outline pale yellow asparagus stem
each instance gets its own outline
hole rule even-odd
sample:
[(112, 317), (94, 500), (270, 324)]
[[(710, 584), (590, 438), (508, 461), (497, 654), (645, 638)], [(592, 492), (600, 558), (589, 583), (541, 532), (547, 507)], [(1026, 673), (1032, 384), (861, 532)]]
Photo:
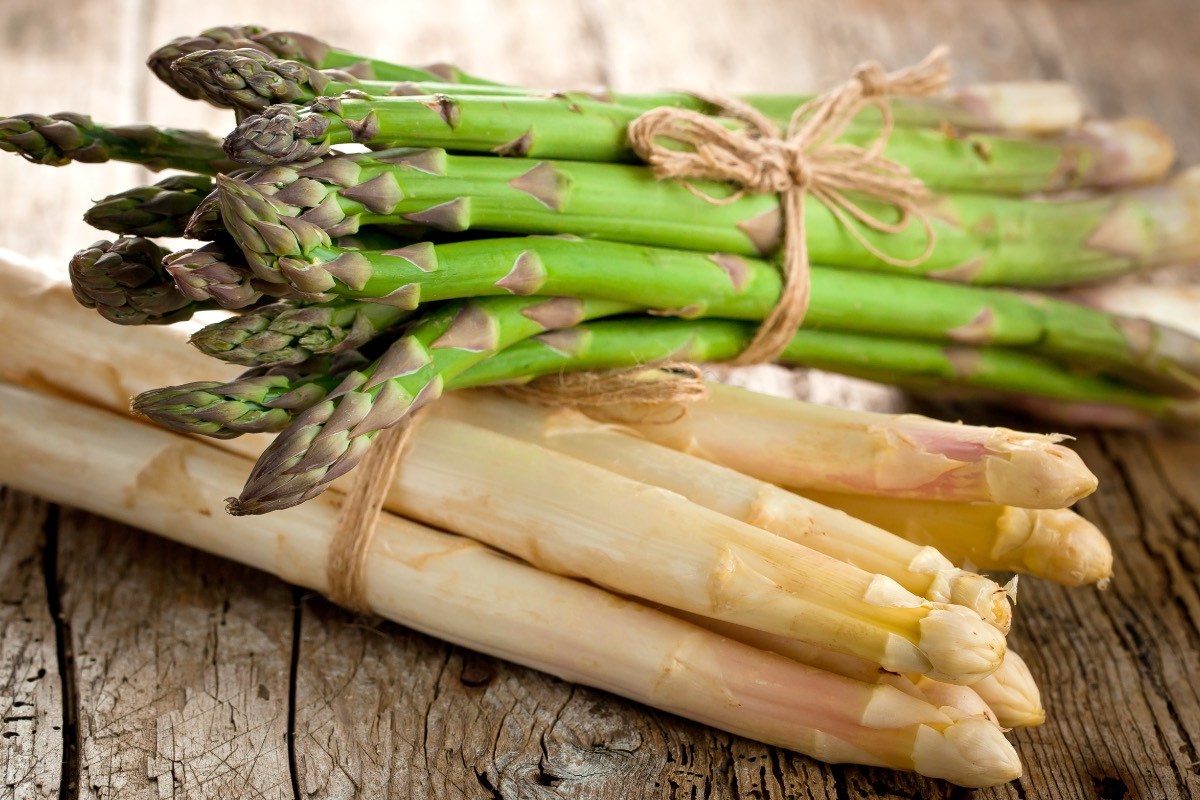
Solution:
[[(857, 682), (742, 645), (586, 584), (551, 575), (502, 556), (474, 542), (384, 514), (367, 559), (367, 602), (380, 615), (449, 641), (600, 688), (740, 734), (822, 758), (911, 769), (968, 786), (995, 786), (1021, 774), (1016, 754), (991, 723), (979, 718), (953, 720), (939, 709), (888, 686)], [(336, 500), (329, 494), (301, 507), (270, 515), (231, 519), (223, 514), (222, 496), (247, 468), (249, 461), (192, 439), (81, 404), (5, 384), (0, 386), (0, 432), (7, 457), (0, 460), (0, 482), (125, 522), (270, 572), (317, 591), (327, 590), (327, 556), (338, 512)], [(30, 425), (36, 419), (55, 420), (52, 426)]]
[(932, 704), (938, 707), (949, 716), (956, 719), (966, 717), (982, 717), (999, 726), (997, 717), (973, 686), (965, 686), (950, 684), (933, 680), (925, 676), (914, 676), (914, 687)]
[(994, 670), (1004, 653), (1004, 636), (965, 607), (928, 601), (913, 594), (886, 576), (870, 573), (780, 537), (696, 505), (680, 495), (486, 429), (439, 417), (426, 417), (414, 432), (387, 505), (406, 515), (469, 535), (555, 573), (581, 577), (645, 600), (795, 638), (875, 661), (893, 671), (926, 673), (948, 682), (971, 683)]
[(1141, 318), (1172, 327), (1196, 337), (1200, 337), (1200, 271), (1190, 264), (1186, 269), (1175, 270), (1165, 275), (1158, 272), (1069, 290), (1061, 293), (1068, 300), (1130, 317)]
[(1098, 482), (1076, 453), (1058, 443), (1064, 437), (1023, 433), (1007, 429), (951, 424), (915, 415), (892, 415), (853, 411), (776, 398), (712, 383), (708, 400), (689, 404), (686, 414), (657, 414), (647, 423), (637, 424), (646, 412), (633, 407), (619, 413), (646, 438), (724, 465), (766, 481), (805, 492), (810, 489), (872, 495), (1004, 504), (1035, 508), (1062, 508), (1093, 492)]
[(1000, 725), (1006, 728), (1039, 726), (1045, 721), (1046, 713), (1041, 700), (1040, 692), (1029, 668), (1024, 660), (1012, 650), (1008, 650), (999, 669), (971, 687), (993, 712)]
[[(1012, 612), (1003, 589), (990, 579), (958, 569), (933, 548), (917, 546), (900, 537), (765, 482), (681, 452), (636, 438), (618, 426), (600, 424), (573, 410), (551, 410), (481, 391), (457, 393), (437, 404), (434, 412), (540, 445), (639, 481), (671, 490), (704, 507), (771, 532), (872, 573), (889, 576), (906, 589), (929, 600), (967, 606), (1001, 630), (1008, 631)], [(546, 486), (547, 493), (555, 494), (553, 486)]]
[(954, 562), (972, 569), (1018, 572), (1044, 578), (1066, 586), (1106, 584), (1112, 573), (1113, 554), (1110, 543), (1095, 525), (1069, 509), (1032, 509), (1004, 506), (873, 498), (856, 495), (813, 492), (814, 499), (893, 532), (915, 543), (935, 547)]

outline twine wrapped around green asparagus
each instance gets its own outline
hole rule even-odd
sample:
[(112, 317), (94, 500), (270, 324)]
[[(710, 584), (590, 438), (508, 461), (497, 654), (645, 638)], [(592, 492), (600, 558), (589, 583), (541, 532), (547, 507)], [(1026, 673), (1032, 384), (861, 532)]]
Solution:
[[(874, 61), (857, 67), (849, 81), (797, 108), (784, 134), (773, 121), (745, 102), (726, 98), (704, 98), (729, 116), (746, 123), (743, 129), (731, 129), (710, 117), (685, 109), (664, 106), (641, 114), (627, 129), (631, 148), (663, 179), (677, 179), (696, 196), (714, 205), (732, 202), (747, 194), (779, 193), (784, 227), (781, 248), (783, 285), (778, 302), (734, 364), (753, 364), (773, 361), (787, 346), (806, 314), (810, 291), (810, 269), (804, 223), (806, 197), (810, 194), (829, 209), (846, 231), (876, 257), (896, 267), (919, 265), (932, 252), (936, 236), (921, 205), (929, 191), (905, 166), (883, 156), (893, 124), (889, 96), (926, 96), (942, 91), (950, 79), (946, 48), (938, 47), (917, 65), (888, 74)], [(365, 560), (388, 489), (415, 420), (411, 414), (401, 424), (382, 433), (373, 444), (340, 515), (329, 563), (329, 585), (335, 603), (365, 610)], [(683, 373), (673, 380), (644, 381), (637, 371), (617, 371), (597, 381), (542, 384), (534, 401), (544, 404), (593, 407), (609, 403), (678, 404), (704, 398), (703, 382)], [(928, 245), (916, 259), (896, 259), (871, 244), (855, 226), (856, 222), (877, 232), (892, 233), (903, 230), (915, 219), (923, 225)], [(867, 147), (836, 142), (857, 115), (868, 107), (878, 108), (883, 121), (879, 136)], [(689, 179), (728, 181), (738, 189), (730, 198), (715, 198), (690, 185)], [(868, 212), (850, 198), (850, 192), (863, 195), (896, 209), (897, 219), (890, 222)]]
[[(778, 357), (802, 322), (808, 306), (810, 269), (805, 234), (805, 197), (811, 195), (829, 209), (850, 235), (877, 258), (894, 266), (916, 266), (928, 257), (936, 243), (932, 225), (919, 204), (929, 193), (907, 167), (883, 156), (893, 124), (888, 96), (925, 96), (942, 90), (950, 80), (946, 48), (940, 47), (915, 66), (889, 74), (873, 61), (856, 68), (849, 81), (797, 108), (783, 136), (774, 122), (749, 105), (734, 99), (705, 98), (748, 126), (745, 130), (731, 130), (712, 118), (686, 109), (663, 107), (646, 112), (628, 126), (630, 147), (652, 167), (657, 177), (680, 180), (693, 194), (712, 204), (732, 203), (746, 194), (779, 193), (783, 219), (782, 259), (783, 288), (777, 305), (764, 321), (751, 343), (734, 362), (738, 364), (764, 363)], [(927, 249), (914, 260), (898, 260), (874, 247), (855, 226), (855, 222), (885, 234), (904, 230), (914, 218), (925, 227)], [(879, 136), (867, 147), (836, 142), (864, 108), (877, 107), (883, 120)], [(899, 215), (893, 223), (866, 212), (847, 193), (859, 193), (894, 208)], [(725, 199), (711, 196), (686, 183), (690, 179), (730, 181), (739, 191)], [(685, 148), (665, 146), (661, 139), (672, 140)]]

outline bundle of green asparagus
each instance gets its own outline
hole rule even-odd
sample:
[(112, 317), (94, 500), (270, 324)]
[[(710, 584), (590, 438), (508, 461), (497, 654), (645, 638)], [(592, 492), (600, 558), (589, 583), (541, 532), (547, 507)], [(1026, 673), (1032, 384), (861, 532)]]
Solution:
[[(418, 596), (369, 591), (370, 607), (441, 635), (827, 759), (887, 764), (978, 786), (1010, 779), (1019, 767), (996, 729), (1041, 721), (1035, 686), (1003, 640), (1010, 618), (1007, 590), (976, 570), (1032, 574), (1072, 586), (1105, 582), (1113, 557), (1100, 531), (1066, 508), (1095, 488), (1095, 479), (1058, 437), (822, 408), (710, 385), (702, 402), (648, 406), (649, 389), (674, 377), (653, 367), (620, 373), (634, 390), (627, 406), (569, 408), (557, 376), (576, 371), (737, 358), (788, 291), (777, 264), (784, 227), (780, 199), (716, 181), (659, 181), (629, 147), (628, 126), (644, 112), (668, 106), (704, 114), (716, 127), (745, 132), (715, 101), (685, 94), (550, 93), (496, 84), (442, 64), (420, 69), (356, 55), (308, 36), (240, 26), (175, 41), (151, 55), (150, 68), (183, 95), (235, 110), (238, 128), (222, 144), (205, 132), (98, 124), (80, 113), (0, 119), (0, 146), (43, 164), (120, 159), (185, 173), (100, 200), (86, 219), (122, 237), (82, 249), (69, 265), (73, 298), (117, 324), (169, 324), (218, 309), (226, 316), (192, 332), (189, 356), (162, 358), (175, 344), (168, 330), (119, 339), (70, 314), (59, 289), (33, 285), (2, 302), (3, 379), (122, 410), (133, 395), (135, 411), (172, 430), (205, 436), (237, 458), (148, 432), (144, 453), (182, 448), (229, 489), (229, 470), (256, 458), (233, 514), (283, 511), (343, 485), (380, 435), (423, 409), (385, 505), (390, 512), (466, 535), (557, 577), (545, 591), (578, 592), (577, 577), (604, 588), (613, 623), (634, 614), (674, 664), (692, 663), (674, 639), (693, 641), (703, 669), (734, 639), (742, 667), (772, 673), (767, 650), (819, 677), (875, 687), (841, 705), (787, 709), (794, 726), (730, 684), (748, 716), (725, 717), (642, 684), (646, 664), (564, 663), (481, 632), (413, 615)], [(1145, 120), (1083, 121), (1079, 99), (1063, 84), (988, 84), (865, 107), (841, 133), (838, 146), (882, 149), (930, 190), (921, 205), (932, 239), (885, 202), (854, 200), (887, 229), (865, 227), (810, 197), (804, 211), (812, 267), (808, 315), (777, 358), (928, 392), (985, 398), (1075, 420), (1190, 423), (1200, 416), (1200, 340), (1169, 326), (1109, 312), (1045, 291), (1189, 259), (1200, 250), (1200, 184), (1191, 173), (1167, 180), (1174, 150), (1164, 134)], [(227, 542), (198, 522), (192, 541), (325, 590), (329, 579), (311, 558), (303, 568)], [(329, 505), (317, 499), (300, 527), (315, 553), (329, 549)], [(744, 96), (764, 117), (784, 122), (812, 96)], [(495, 385), (535, 387), (552, 407), (523, 404), (492, 394), (446, 392)], [(879, 700), (881, 682), (939, 710), (950, 722)], [(100, 497), (94, 508), (163, 531), (161, 512), (112, 511)], [(924, 732), (955, 743), (958, 755), (922, 756)], [(205, 243), (176, 253), (147, 238), (180, 236)], [(265, 449), (241, 434), (279, 433)], [(880, 708), (842, 724), (845, 708), (866, 708)]]

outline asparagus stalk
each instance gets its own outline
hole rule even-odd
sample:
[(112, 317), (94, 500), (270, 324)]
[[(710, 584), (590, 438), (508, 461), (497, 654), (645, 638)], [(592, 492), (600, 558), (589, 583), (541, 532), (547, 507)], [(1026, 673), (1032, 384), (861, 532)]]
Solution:
[(257, 307), (235, 317), (208, 325), (192, 335), (190, 343), (202, 352), (227, 362), (247, 366), (299, 364), (316, 356), (357, 349), (382, 332), (397, 325), (409, 316), (409, 312), (387, 305), (338, 303), (306, 306), (283, 301), (278, 303)]
[(330, 482), (353, 468), (367, 451), (376, 432), (392, 426), (442, 395), (446, 381), (513, 343), (537, 334), (574, 326), (583, 320), (630, 311), (629, 305), (606, 301), (583, 301), (566, 298), (529, 297), (525, 298), (496, 298), (446, 305), (424, 318), (367, 368), (352, 373), (329, 397), (300, 414), (267, 448), (251, 473), (240, 496), (230, 503), (229, 512), (239, 515), (264, 513), (302, 503), (325, 490)]
[[(626, 139), (626, 130), (643, 109), (575, 95), (503, 96), (461, 94), (373, 97), (352, 93), (338, 97), (320, 97), (305, 108), (284, 104), (270, 106), (244, 120), (225, 140), (226, 153), (237, 162), (260, 165), (306, 161), (327, 155), (338, 145), (442, 147), (452, 151), (603, 162), (638, 161)], [(1079, 131), (1056, 138), (1023, 138), (899, 127), (891, 132), (885, 154), (908, 168), (931, 189), (1018, 194), (1147, 182), (1161, 178), (1174, 160), (1174, 147), (1166, 134), (1148, 121), (1138, 119), (1089, 124)], [(879, 125), (858, 124), (847, 130), (840, 141), (868, 148), (880, 134)]]
[[(273, 225), (274, 236), (253, 242), (257, 271), (244, 273), (247, 284), (259, 276), (278, 276), (297, 297), (326, 301), (339, 296), (414, 308), (421, 302), (481, 296), (530, 293), (614, 299), (690, 318), (707, 316), (761, 321), (777, 304), (782, 286), (778, 270), (767, 262), (725, 254), (710, 254), (590, 240), (537, 237), (491, 239), (436, 245), (421, 243), (398, 248), (353, 251), (335, 246), (324, 231), (299, 219), (287, 223), (293, 238), (285, 240), (274, 205), (254, 196), (254, 226)], [(1164, 326), (1104, 313), (1067, 302), (976, 287), (813, 266), (807, 326), (962, 343), (1024, 347), (1079, 367), (1090, 367), (1156, 390), (1185, 394), (1200, 391), (1200, 340)], [(204, 281), (174, 273), (195, 300), (204, 299)], [(218, 293), (229, 294), (227, 286), (218, 283)]]
[(1029, 574), (1068, 586), (1106, 584), (1111, 577), (1113, 556), (1109, 542), (1096, 526), (1081, 516), (1066, 509), (1033, 509), (1005, 506), (880, 498), (867, 499), (857, 495), (811, 492), (813, 499), (900, 535), (912, 542), (934, 547), (959, 565), (971, 565), (972, 569), (1007, 571)]
[(662, 446), (630, 437), (572, 411), (552, 412), (487, 393), (448, 396), (437, 405), (436, 413), (559, 452), (637, 481), (666, 489), (725, 516), (760, 528), (867, 571), (888, 576), (907, 590), (928, 600), (966, 606), (1003, 631), (1007, 631), (1012, 616), (1003, 589), (986, 578), (957, 569), (935, 549), (918, 546), (844, 514), (735, 471)]
[[(775, 251), (779, 243), (780, 215), (777, 196), (751, 195), (719, 206), (703, 201), (678, 182), (655, 180), (648, 168), (624, 165), (447, 155), (443, 150), (394, 150), (329, 157), (301, 169), (276, 168), (250, 182), (221, 177), (218, 182), (222, 217), (262, 279), (272, 281), (258, 255), (276, 243), (285, 256), (298, 238), (292, 228), (259, 217), (302, 220), (325, 230), (330, 237), (355, 232), (361, 225), (417, 223), (452, 232), (476, 228), (524, 233), (577, 234), (633, 243), (752, 256)], [(927, 260), (915, 267), (900, 267), (880, 259), (851, 236), (829, 209), (811, 197), (807, 207), (806, 230), (811, 259), (816, 263), (926, 275), (959, 282), (1023, 285), (1063, 285), (1136, 270), (1200, 253), (1200, 240), (1194, 218), (1200, 177), (1200, 171), (1166, 185), (1090, 198), (1053, 201), (942, 193), (929, 208), (936, 242)], [(919, 259), (929, 244), (919, 225), (892, 234), (860, 230), (865, 241), (896, 259)], [(709, 182), (696, 185), (718, 198), (731, 195), (729, 185)], [(866, 209), (892, 220), (895, 211), (863, 200)]]
[(301, 365), (284, 365), (251, 369), (229, 383), (202, 381), (147, 391), (135, 396), (130, 404), (131, 410), (175, 431), (226, 440), (247, 433), (276, 432), (286, 427), (297, 412), (310, 408), (331, 393), (352, 369), (360, 368), (369, 362), (354, 350), (333, 355), (319, 356)]
[(145, 124), (110, 126), (95, 122), (84, 114), (66, 112), (49, 115), (26, 114), (0, 119), (0, 149), (15, 153), (34, 163), (61, 167), (72, 162), (100, 163), (112, 160), (136, 163), (153, 170), (174, 169), (206, 175), (239, 170), (242, 166), (225, 158), (220, 141), (206, 132), (157, 127)]
[[(1200, 404), (1196, 400), (1149, 393), (1106, 378), (1066, 372), (1060, 364), (1033, 355), (1000, 348), (945, 348), (936, 343), (895, 339), (844, 332), (800, 329), (777, 360), (838, 372), (943, 397), (962, 390), (977, 399), (1036, 402), (1052, 401), (1062, 408), (1088, 407), (1113, 414), (1120, 422), (1128, 411), (1143, 419), (1188, 426), (1200, 418)], [(616, 324), (594, 323), (544, 343), (537, 339), (478, 366), (459, 383), (463, 388), (529, 380), (535, 376), (590, 369), (624, 368), (664, 360), (720, 361), (734, 358), (747, 347), (754, 330), (743, 323), (720, 320), (629, 319)], [(1095, 422), (1105, 418), (1096, 413)]]
[(422, 68), (409, 67), (355, 54), (305, 33), (269, 30), (257, 25), (212, 27), (195, 37), (180, 37), (157, 49), (148, 58), (147, 65), (159, 79), (188, 99), (206, 99), (206, 95), (188, 74), (174, 71), (171, 66), (181, 58), (191, 53), (219, 48), (246, 49), (259, 52), (274, 59), (287, 59), (315, 69), (342, 69), (363, 78), (374, 78), (385, 81), (442, 80), (462, 84), (492, 84), (487, 80), (469, 75), (450, 64), (435, 64)]
[[(583, 583), (541, 572), (469, 541), (384, 514), (367, 559), (367, 601), (377, 613), (423, 632), (731, 731), (829, 760), (884, 765), (976, 786), (1000, 784), (1021, 774), (1016, 754), (991, 722), (979, 717), (958, 720), (889, 686), (858, 682), (741, 645)], [(0, 481), (84, 508), (242, 562), (319, 591), (327, 590), (326, 557), (338, 512), (336, 501), (318, 502), (279, 519), (226, 520), (219, 514), (221, 487), (244, 469), (245, 460), (191, 440), (85, 406), (7, 386), (0, 388), (0, 399), (11, 412), (0, 419), (9, 452), (18, 456), (1, 460)], [(53, 418), (59, 424), (45, 431), (23, 423), (33, 418)]]
[[(174, 57), (169, 66), (177, 74), (166, 81), (182, 82), (212, 104), (254, 113), (278, 102), (306, 104), (322, 96), (334, 96), (351, 90), (370, 96), (406, 96), (444, 93), (496, 96), (534, 96), (548, 94), (540, 90), (465, 82), (447, 83), (442, 78), (406, 78), (396, 81), (364, 79), (342, 70), (319, 70), (298, 61), (274, 59), (254, 48), (236, 49), (195, 50)], [(891, 100), (894, 117), (900, 127), (954, 128), (961, 130), (997, 130), (1045, 135), (1075, 129), (1083, 123), (1082, 102), (1073, 88), (1063, 82), (979, 84), (949, 91), (940, 98), (897, 97)], [(711, 114), (721, 111), (703, 98), (687, 93), (629, 94), (596, 89), (568, 94), (618, 103), (643, 110), (664, 106), (680, 107)], [(811, 94), (790, 95), (750, 95), (740, 98), (778, 120), (787, 121), (798, 107), (814, 98)]]
[(106, 320), (123, 325), (168, 324), (190, 318), (195, 311), (210, 308), (211, 304), (194, 302), (180, 292), (162, 266), (162, 261), (168, 251), (146, 238), (125, 237), (114, 242), (101, 240), (77, 252), (70, 261), (69, 273), (75, 298), (83, 307), (96, 309)]
[(213, 191), (214, 184), (208, 177), (200, 175), (181, 174), (167, 177), (153, 185), (136, 187), (104, 198), (93, 205), (84, 215), (85, 221), (93, 227), (118, 234), (148, 237), (183, 237), (186, 225), (201, 200)]
[[(1066, 300), (1102, 310), (1148, 321), (1152, 324), (1167, 325), (1195, 336), (1200, 336), (1200, 286), (1195, 278), (1186, 274), (1161, 284), (1157, 282), (1149, 283), (1132, 278), (1075, 288), (1064, 293)], [(1157, 280), (1162, 273), (1155, 273), (1153, 277)]]

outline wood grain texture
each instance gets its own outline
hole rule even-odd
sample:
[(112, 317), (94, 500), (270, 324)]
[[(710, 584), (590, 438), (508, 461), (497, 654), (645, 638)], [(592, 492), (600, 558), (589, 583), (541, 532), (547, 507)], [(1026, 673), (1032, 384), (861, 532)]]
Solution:
[(47, 505), (24, 495), (0, 489), (0, 602), (0, 797), (16, 800), (57, 797), (61, 780), (64, 742), (62, 686), (57, 654), (56, 633), (46, 586), (44, 558), (44, 529), (49, 521)]
[[(0, 726), (0, 798), (58, 796), (66, 717), (78, 716), (79, 753), (67, 753), (66, 797), (492, 798), (959, 798), (965, 794), (939, 783), (880, 770), (827, 766), (445, 644), (395, 626), (361, 619), (264, 576), (72, 511), (62, 512), (7, 493), (0, 505), (0, 709), (15, 709)], [(0, 7), (0, 65), (11, 80), (0, 91), (3, 111), (76, 109), (183, 126), (228, 127), (227, 113), (177, 99), (140, 67), (146, 51), (173, 36), (232, 21), (319, 30), (332, 40), (413, 64), (444, 59), (500, 79), (549, 88), (609, 82), (616, 86), (780, 90), (826, 86), (867, 56), (895, 65), (913, 62), (940, 40), (952, 44), (959, 80), (1050, 77), (1074, 80), (1100, 113), (1142, 113), (1165, 124), (1187, 159), (1200, 160), (1200, 113), (1193, 78), (1200, 64), (1200, 16), (1191, 0), (996, 0), (889, 3), (882, 0), (759, 0), (603, 0), (427, 3), (355, 0), (354, 12), (329, 20), (326, 0), (240, 2), (234, 20), (222, 5), (136, 0), (9, 0)], [(1101, 479), (1101, 490), (1080, 509), (1114, 538), (1120, 564), (1107, 593), (1023, 583), (1013, 642), (1042, 684), (1051, 719), (1043, 728), (1013, 733), (1027, 771), (1019, 782), (971, 797), (1058, 800), (1200, 797), (1200, 443), (1123, 434), (1085, 434), (1077, 446)], [(26, 200), (0, 217), (0, 246), (61, 259), (94, 237), (64, 219), (64, 207), (123, 187), (141, 171), (118, 165), (50, 171), (3, 157), (0, 180), (22, 187)], [(790, 372), (757, 370), (752, 381), (785, 394), (800, 388), (818, 399), (890, 409), (895, 398), (846, 381), (797, 382)], [(40, 538), (47, 519), (57, 520), (48, 586)], [(65, 652), (55, 652), (51, 601), (61, 604)], [(115, 24), (123, 33), (115, 48), (87, 47)], [(37, 75), (45, 91), (23, 91)], [(70, 42), (70, 60), (53, 59)]]
[(291, 592), (285, 585), (244, 568), (76, 511), (64, 510), (59, 523), (58, 558), (64, 618), (69, 624), (80, 722), (79, 797), (102, 799), (136, 797), (183, 798), (283, 798), (292, 796), (286, 737), (289, 702), (292, 627)]

